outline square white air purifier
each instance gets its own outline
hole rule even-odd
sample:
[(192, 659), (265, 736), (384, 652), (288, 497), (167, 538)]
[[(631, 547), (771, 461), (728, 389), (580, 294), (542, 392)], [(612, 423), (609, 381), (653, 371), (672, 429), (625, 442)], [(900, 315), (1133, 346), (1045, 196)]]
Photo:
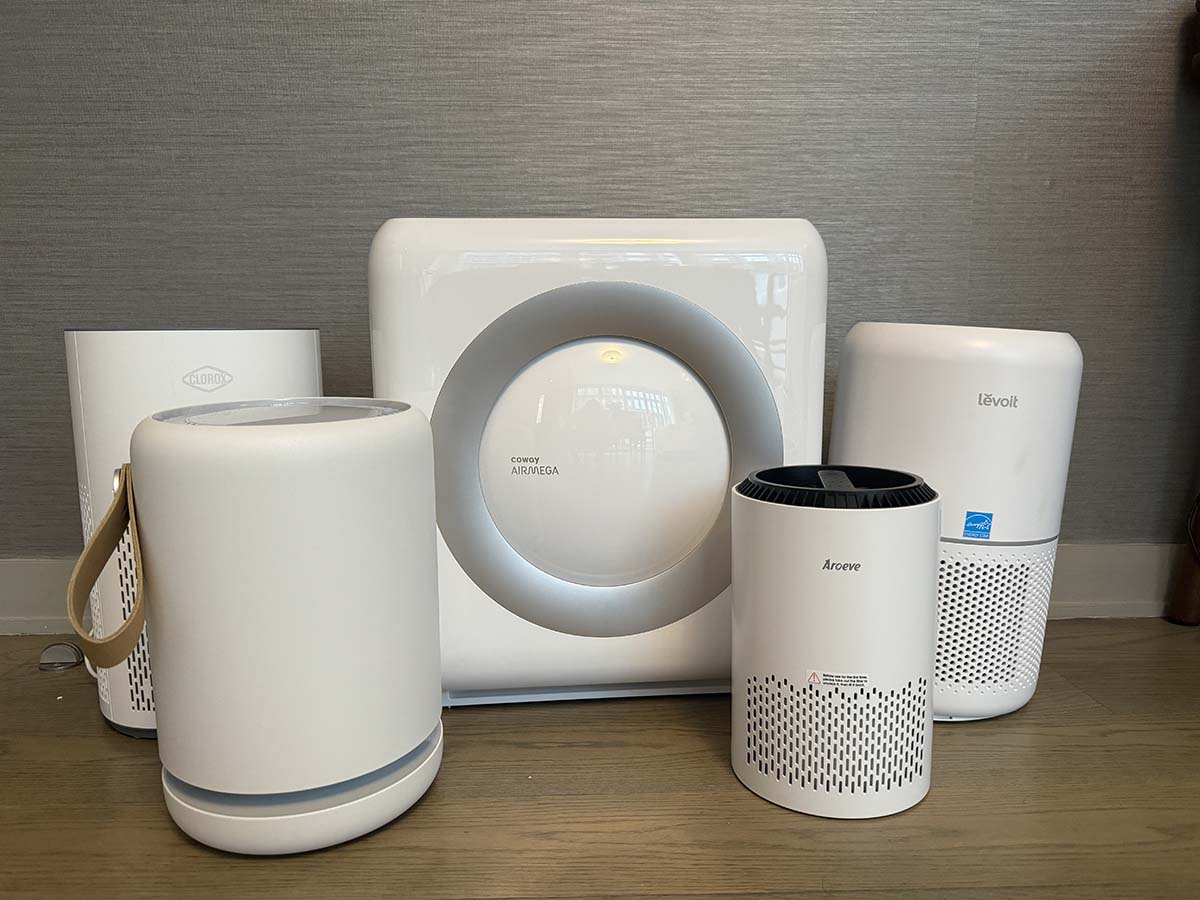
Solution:
[(827, 272), (824, 245), (811, 223), (800, 219), (392, 219), (379, 230), (371, 249), (369, 275), (374, 395), (411, 402), (431, 418), (435, 452), (444, 701), (449, 704), (727, 690), (730, 668), (730, 488), (754, 470), (785, 463), (818, 463), (821, 445)]

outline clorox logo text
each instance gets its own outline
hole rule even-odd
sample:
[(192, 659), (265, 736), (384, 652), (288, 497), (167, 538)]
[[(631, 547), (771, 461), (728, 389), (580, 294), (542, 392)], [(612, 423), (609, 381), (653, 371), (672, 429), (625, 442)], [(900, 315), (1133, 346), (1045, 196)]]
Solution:
[(204, 392), (214, 392), (226, 386), (234, 380), (233, 375), (213, 366), (201, 366), (185, 374), (181, 380), (188, 386)]

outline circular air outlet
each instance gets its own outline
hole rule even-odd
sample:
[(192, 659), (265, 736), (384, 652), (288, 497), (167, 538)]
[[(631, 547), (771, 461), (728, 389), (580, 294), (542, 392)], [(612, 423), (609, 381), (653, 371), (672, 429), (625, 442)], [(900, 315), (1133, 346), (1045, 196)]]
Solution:
[(720, 516), (730, 480), (730, 451), (724, 421), (710, 393), (694, 373), (673, 356), (639, 340), (596, 338), (571, 342), (548, 351), (524, 368), (501, 394), (486, 422), (480, 444), (479, 473), (486, 506), (499, 532), (520, 555), (546, 573), (577, 584), (609, 586), (640, 582), (675, 566), (699, 546)]

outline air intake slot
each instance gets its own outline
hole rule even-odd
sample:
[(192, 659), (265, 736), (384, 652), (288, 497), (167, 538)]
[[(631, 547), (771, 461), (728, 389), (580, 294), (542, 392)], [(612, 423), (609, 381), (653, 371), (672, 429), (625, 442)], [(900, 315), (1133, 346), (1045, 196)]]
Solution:
[(815, 791), (856, 794), (879, 793), (897, 789), (923, 776), (926, 767), (925, 738), (930, 685), (923, 676), (891, 691), (873, 687), (846, 689), (795, 683), (772, 674), (750, 677), (745, 683), (747, 716), (746, 759), (762, 775)]
[[(90, 499), (90, 492), (87, 486), (81, 483), (78, 487), (83, 533), (83, 542), (85, 546), (90, 540), (94, 531), (94, 519)], [(102, 605), (98, 587), (93, 587), (89, 595), (89, 610), (92, 626), (92, 635), (104, 636)], [(108, 670), (103, 668), (97, 668), (95, 672), (100, 700), (107, 708), (111, 703)]]
[[(146, 630), (144, 630), (127, 662), (129, 676), (128, 680), (131, 707), (136, 711), (151, 712), (155, 710)], [(130, 536), (127, 529), (119, 545), (117, 555), (119, 580), (123, 617), (127, 619), (132, 612), (137, 583)]]
[(1006, 547), (969, 544), (942, 544), (939, 568), (938, 629), (935, 680), (938, 691), (962, 693), (996, 693), (1024, 691), (1036, 685), (1049, 606), (1056, 541), (1030, 546)]

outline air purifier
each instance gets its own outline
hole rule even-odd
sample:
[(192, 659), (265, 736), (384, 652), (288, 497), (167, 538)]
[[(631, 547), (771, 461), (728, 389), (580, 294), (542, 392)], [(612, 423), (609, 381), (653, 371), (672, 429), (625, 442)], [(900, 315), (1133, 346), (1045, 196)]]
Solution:
[[(64, 332), (81, 517), (85, 543), (112, 497), (115, 469), (128, 460), (130, 435), (140, 419), (159, 410), (212, 399), (245, 399), (276, 396), (308, 396), (322, 393), (319, 336), (316, 330), (82, 331)], [(112, 668), (95, 670), (101, 714), (118, 730), (135, 736), (154, 736), (155, 706), (147, 641), (144, 637), (129, 659)], [(114, 632), (131, 612), (135, 585), (130, 542), (126, 539), (97, 582), (90, 603), (93, 633), (100, 636)]]
[(159, 750), (167, 809), (181, 829), (202, 843), (241, 854), (284, 854), (331, 845), (376, 829), (405, 811), (428, 789), (439, 767), (442, 748), (432, 446), (428, 422), (420, 412), (398, 402), (331, 398), (214, 404), (157, 413), (137, 426), (131, 444), (136, 524), (145, 577), (146, 614), (153, 640)]
[(833, 463), (895, 467), (919, 472), (936, 485), (944, 500), (939, 581), (938, 647), (934, 688), (934, 715), (947, 720), (987, 718), (1017, 710), (1032, 698), (1038, 677), (1082, 371), (1082, 352), (1070, 334), (956, 326), (861, 323), (850, 330), (843, 347), (829, 457)]
[(863, 818), (893, 814), (917, 804), (931, 787), (932, 706), (940, 499), (920, 477), (899, 471), (849, 466), (795, 466), (751, 473), (733, 492), (732, 766), (741, 783), (765, 799), (793, 810), (834, 818)]
[(790, 462), (818, 462), (822, 430), (827, 257), (813, 225), (804, 220), (470, 219), (396, 219), (379, 229), (368, 267), (375, 396), (405, 398), (431, 417), (436, 462), (444, 701), (449, 704), (729, 690), (729, 489), (753, 469)]

